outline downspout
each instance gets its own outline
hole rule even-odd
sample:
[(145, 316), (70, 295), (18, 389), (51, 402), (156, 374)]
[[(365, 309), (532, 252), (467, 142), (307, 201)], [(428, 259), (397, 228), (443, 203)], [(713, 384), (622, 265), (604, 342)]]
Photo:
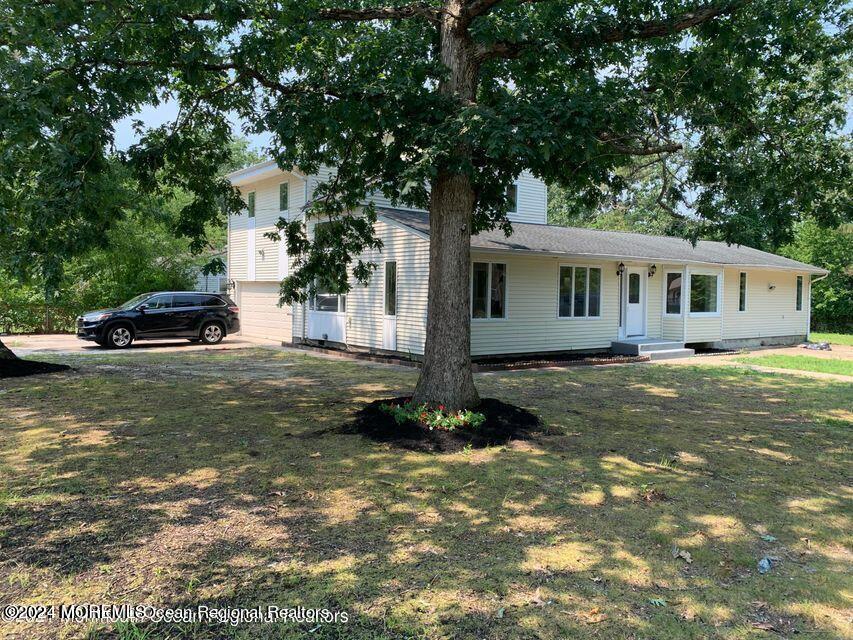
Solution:
[(721, 342), (725, 340), (724, 335), (724, 309), (725, 287), (725, 267), (721, 267), (720, 274), (719, 302), (720, 316), (720, 340)]
[(689, 308), (689, 265), (685, 265), (684, 270), (682, 293), (682, 338), (683, 344), (687, 344), (687, 319)]
[(808, 300), (807, 323), (807, 327), (806, 342), (810, 341), (811, 327), (810, 329), (811, 321), (812, 297), (812, 286), (814, 283), (824, 279), (828, 277), (829, 273), (827, 273), (820, 276), (813, 280), (810, 278), (809, 283)]
[[(304, 175), (300, 177), (302, 178), (304, 185), (304, 203), (302, 209), (303, 224), (307, 227), (306, 212), (306, 208), (310, 198), (309, 189), (309, 180), (308, 176)], [(303, 343), (307, 340), (307, 301), (302, 302), (302, 312), (301, 314), (302, 318), (301, 339)]]

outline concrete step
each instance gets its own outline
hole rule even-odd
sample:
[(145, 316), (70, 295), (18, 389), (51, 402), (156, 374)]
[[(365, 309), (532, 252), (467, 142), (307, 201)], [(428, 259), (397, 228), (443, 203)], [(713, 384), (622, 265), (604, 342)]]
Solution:
[(621, 341), (615, 341), (611, 343), (611, 350), (613, 353), (630, 355), (647, 355), (654, 352), (684, 348), (684, 344), (680, 342), (650, 339), (634, 340), (629, 339)]
[(681, 358), (693, 356), (695, 352), (694, 349), (688, 348), (677, 348), (675, 349), (670, 349), (647, 352), (643, 352), (643, 355), (648, 355), (651, 361), (668, 359)]
[(673, 350), (674, 349), (680, 349), (684, 348), (684, 342), (657, 342), (653, 343), (638, 344), (640, 354), (644, 354), (652, 352)]

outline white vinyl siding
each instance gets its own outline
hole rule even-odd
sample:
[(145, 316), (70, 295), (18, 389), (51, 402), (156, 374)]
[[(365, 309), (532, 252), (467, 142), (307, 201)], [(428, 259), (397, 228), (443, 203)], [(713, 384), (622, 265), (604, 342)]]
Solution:
[[(472, 321), (471, 331), (472, 355), (507, 354), (606, 348), (617, 338), (618, 308), (616, 262), (593, 263), (535, 256), (473, 253), (472, 260), (479, 262), (499, 262), (507, 264), (507, 319), (503, 321)], [(560, 264), (601, 267), (602, 278), (601, 318), (579, 318), (568, 321), (558, 316), (558, 270)]]
[(545, 224), (547, 220), (547, 189), (544, 183), (525, 170), (517, 180), (517, 210), (508, 214), (509, 221), (528, 223)]
[[(723, 323), (724, 339), (739, 339), (806, 335), (808, 328), (809, 279), (807, 275), (781, 271), (726, 268), (723, 307)], [(739, 274), (744, 270), (747, 274), (747, 309), (743, 312), (738, 312), (739, 290)], [(796, 285), (797, 275), (803, 275), (803, 308), (800, 312), (796, 310)]]
[[(429, 246), (427, 241), (405, 230), (380, 220), (376, 225), (377, 236), (383, 241), (382, 251), (366, 252), (362, 258), (377, 263), (377, 269), (372, 275), (367, 286), (359, 284), (351, 277), (352, 288), (347, 296), (346, 331), (348, 345), (372, 349), (383, 349), (384, 289), (383, 262), (396, 261), (397, 293), (396, 305), (397, 337), (397, 351), (417, 355), (423, 354), (426, 331), (427, 288), (429, 261)], [(294, 335), (302, 336), (302, 304), (294, 308)]]
[(289, 173), (268, 178), (241, 188), (245, 198), (249, 192), (255, 192), (254, 243), (253, 256), (249, 255), (250, 242), (249, 238), (251, 222), (246, 212), (240, 215), (230, 217), (228, 245), (229, 251), (229, 277), (236, 281), (249, 280), (252, 274), (249, 264), (253, 259), (254, 271), (252, 281), (279, 281), (287, 274), (287, 255), (283, 244), (269, 239), (264, 234), (276, 232), (276, 224), (281, 216), (279, 205), (279, 189), (282, 182), (288, 182), (290, 208), (288, 212), (288, 220), (301, 215), (301, 209), (305, 202), (305, 181), (297, 175)]

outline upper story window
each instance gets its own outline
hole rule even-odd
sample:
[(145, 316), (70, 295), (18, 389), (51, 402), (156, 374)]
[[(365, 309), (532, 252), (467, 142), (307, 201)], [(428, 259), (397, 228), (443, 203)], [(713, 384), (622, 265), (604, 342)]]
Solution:
[(518, 186), (516, 183), (512, 183), (507, 189), (508, 209), (508, 213), (516, 213), (518, 210)]
[(802, 311), (803, 307), (803, 276), (797, 276), (796, 283), (796, 311)]
[(559, 266), (559, 277), (558, 312), (559, 317), (601, 317), (601, 268), (595, 267)]
[(666, 272), (666, 294), (665, 311), (667, 315), (680, 315), (682, 311), (682, 274), (679, 272)]
[(289, 210), (289, 183), (286, 182), (279, 185), (279, 211), (285, 211)]
[(256, 194), (254, 191), (248, 193), (247, 198), (247, 202), (248, 218), (255, 218), (256, 202)]
[(740, 272), (739, 277), (739, 305), (738, 310), (742, 312), (746, 311), (747, 291), (747, 276), (746, 272)]
[(694, 314), (715, 314), (719, 312), (718, 301), (718, 290), (719, 276), (714, 274), (690, 274), (690, 312)]
[(506, 264), (500, 263), (474, 262), (472, 266), (472, 276), (471, 301), (472, 317), (476, 319), (495, 318), (506, 318)]

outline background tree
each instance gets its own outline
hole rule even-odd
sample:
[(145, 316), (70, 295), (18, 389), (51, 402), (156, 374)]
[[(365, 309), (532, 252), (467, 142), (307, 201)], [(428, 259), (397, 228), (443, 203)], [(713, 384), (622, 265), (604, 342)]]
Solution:
[(821, 227), (814, 219), (806, 219), (795, 226), (793, 242), (780, 248), (780, 253), (791, 258), (826, 268), (830, 272), (826, 278), (815, 283), (812, 290), (811, 320), (813, 329), (846, 332), (853, 330), (853, 224), (846, 224), (834, 229)]
[[(692, 177), (703, 186), (696, 205), (726, 240), (747, 235), (755, 219), (766, 233), (783, 233), (791, 224), (792, 202), (819, 215), (820, 184), (849, 179), (849, 165), (836, 158), (850, 43), (850, 14), (843, 0), (684, 1), (441, 0), (386, 6), (366, 2), (319, 0), (285, 3), (270, 0), (45, 0), (35, 5), (18, 0), (0, 0), (4, 27), (0, 33), (0, 124), (3, 128), (0, 204), (17, 218), (0, 233), (0, 247), (31, 256), (55, 241), (57, 227), (65, 223), (78, 243), (118, 212), (101, 149), (109, 142), (113, 121), (166, 94), (180, 101), (183, 110), (174, 125), (148, 131), (125, 159), (145, 190), (182, 186), (195, 198), (182, 210), (181, 231), (199, 236), (220, 200), (231, 210), (239, 208), (217, 173), (229, 134), (228, 114), (237, 113), (253, 131), (272, 132), (272, 153), (281, 167), (315, 172), (322, 164), (338, 167), (335, 177), (318, 188), (310, 214), (329, 221), (311, 242), (301, 221), (285, 227), (296, 270), (282, 285), (285, 301), (303, 301), (316, 283), (347, 289), (345, 263), (353, 261), (357, 280), (367, 281), (374, 266), (356, 258), (365, 248), (377, 246), (370, 206), (362, 216), (353, 213), (368, 192), (379, 190), (395, 202), (429, 208), (431, 233), (427, 341), (415, 399), (460, 407), (477, 402), (470, 366), (469, 264), (471, 232), (498, 226), (508, 232), (506, 187), (523, 168), (590, 201), (633, 159), (678, 151), (689, 139), (693, 156)], [(831, 161), (804, 168), (789, 158), (789, 141), (816, 142)], [(781, 193), (761, 192), (755, 183), (783, 167), (789, 174)], [(801, 74), (814, 60), (823, 63), (815, 77)]]

